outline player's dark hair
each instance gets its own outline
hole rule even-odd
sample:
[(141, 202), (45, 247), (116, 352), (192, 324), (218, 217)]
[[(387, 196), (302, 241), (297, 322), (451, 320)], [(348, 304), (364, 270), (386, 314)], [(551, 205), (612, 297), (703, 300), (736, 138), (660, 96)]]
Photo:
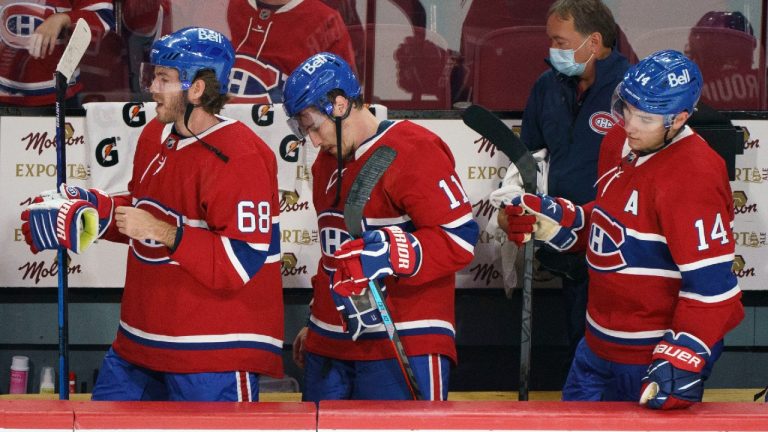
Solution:
[(327, 96), (329, 101), (334, 101), (336, 96), (342, 96), (350, 100), (352, 107), (357, 108), (362, 108), (364, 105), (362, 95), (352, 98), (348, 97), (343, 90), (339, 89), (335, 89), (330, 91)]
[(195, 79), (203, 80), (205, 84), (205, 89), (200, 98), (200, 105), (204, 110), (210, 114), (218, 114), (231, 97), (227, 94), (220, 94), (220, 84), (214, 72), (206, 69), (201, 71), (197, 74)]
[(601, 33), (603, 46), (609, 48), (614, 47), (617, 36), (617, 26), (611, 11), (601, 0), (557, 0), (550, 8), (548, 12), (548, 17), (556, 13), (559, 18), (566, 20), (573, 17), (575, 31), (583, 35), (589, 35), (596, 32)]

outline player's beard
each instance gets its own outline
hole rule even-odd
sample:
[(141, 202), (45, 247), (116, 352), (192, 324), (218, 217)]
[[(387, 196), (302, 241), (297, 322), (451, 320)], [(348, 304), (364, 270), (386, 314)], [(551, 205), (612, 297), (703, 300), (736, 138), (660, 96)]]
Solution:
[(159, 98), (155, 98), (155, 101), (159, 103), (156, 109), (158, 122), (159, 121), (164, 124), (172, 123), (182, 119), (184, 115), (186, 106), (186, 101), (183, 92), (167, 93)]

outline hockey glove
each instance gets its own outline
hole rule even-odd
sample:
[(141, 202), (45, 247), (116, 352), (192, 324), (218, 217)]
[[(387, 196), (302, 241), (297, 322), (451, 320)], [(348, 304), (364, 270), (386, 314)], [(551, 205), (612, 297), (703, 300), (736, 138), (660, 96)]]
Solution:
[(517, 246), (521, 246), (525, 243), (531, 240), (531, 236), (535, 229), (536, 216), (529, 214), (525, 214), (525, 209), (519, 205), (508, 205), (503, 208), (503, 210), (507, 217), (507, 224), (508, 224), (506, 233), (509, 240), (514, 242)]
[(646, 375), (642, 380), (642, 386), (640, 403), (654, 409), (675, 409), (684, 408), (702, 400), (703, 392), (702, 370), (709, 359), (711, 353), (709, 348), (701, 341), (691, 334), (682, 332), (676, 335), (671, 331), (667, 331), (662, 340), (654, 349), (652, 360)]
[(341, 296), (360, 295), (365, 293), (369, 281), (393, 275), (398, 276), (411, 276), (418, 271), (421, 260), (421, 248), (417, 239), (411, 234), (396, 226), (389, 226), (379, 230), (367, 231), (363, 232), (361, 237), (344, 244), (336, 251), (334, 255), (337, 261), (337, 268), (333, 278), (332, 287), (335, 292)]
[(56, 249), (61, 246), (71, 250), (76, 253), (80, 253), (88, 248), (97, 237), (98, 223), (98, 217), (96, 209), (87, 201), (81, 200), (47, 199), (43, 201), (32, 204), (22, 212), (22, 232), (26, 241), (33, 253), (49, 249)]
[(582, 208), (565, 199), (553, 197), (541, 194), (531, 194), (527, 193), (512, 199), (512, 206), (522, 206), (530, 214), (536, 217), (534, 236), (537, 240), (541, 240), (560, 251), (569, 249), (578, 240), (578, 231), (584, 227), (584, 214)]
[[(370, 292), (357, 296), (342, 296), (331, 290), (331, 294), (344, 324), (344, 331), (350, 333), (353, 341), (356, 341), (361, 335), (382, 324), (382, 317), (372, 298)], [(382, 285), (381, 290), (382, 296), (386, 296), (386, 287)]]
[(60, 187), (60, 192), (63, 197), (67, 199), (78, 199), (85, 200), (92, 204), (98, 211), (99, 224), (98, 229), (98, 237), (101, 237), (108, 227), (112, 220), (114, 212), (114, 203), (112, 198), (103, 191), (96, 189), (86, 189), (79, 187), (62, 184)]

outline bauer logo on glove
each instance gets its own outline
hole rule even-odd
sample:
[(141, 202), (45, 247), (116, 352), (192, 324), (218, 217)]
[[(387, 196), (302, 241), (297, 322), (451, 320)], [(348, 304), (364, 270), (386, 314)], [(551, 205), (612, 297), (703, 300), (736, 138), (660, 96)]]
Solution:
[(33, 253), (45, 250), (64, 247), (76, 253), (80, 253), (88, 248), (98, 236), (98, 213), (95, 207), (87, 201), (83, 200), (48, 199), (41, 202), (34, 203), (22, 212), (22, 232), (26, 241)]
[(653, 350), (652, 362), (648, 369), (647, 374), (642, 380), (642, 387), (640, 403), (654, 409), (675, 409), (684, 408), (702, 400), (703, 392), (703, 382), (702, 371), (711, 354), (710, 349), (697, 337), (688, 333), (681, 332), (677, 334), (671, 331), (667, 331), (662, 339)]
[(364, 293), (369, 281), (390, 276), (409, 277), (418, 272), (421, 261), (421, 247), (416, 237), (397, 226), (389, 226), (381, 229), (363, 232), (360, 238), (345, 243), (333, 254), (337, 261), (337, 269), (333, 277), (332, 288), (338, 294), (343, 296), (360, 295)]

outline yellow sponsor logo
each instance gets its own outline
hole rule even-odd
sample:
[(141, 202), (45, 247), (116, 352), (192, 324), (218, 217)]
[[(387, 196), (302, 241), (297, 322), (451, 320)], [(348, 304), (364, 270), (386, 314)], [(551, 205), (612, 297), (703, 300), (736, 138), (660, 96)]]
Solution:
[(467, 169), (467, 178), (470, 180), (486, 180), (491, 179), (502, 180), (506, 174), (507, 170), (507, 167), (483, 166), (469, 166)]
[[(57, 173), (57, 169), (56, 164), (34, 164), (20, 163), (15, 165), (15, 177), (56, 177)], [(66, 169), (67, 178), (72, 179), (85, 180), (90, 177), (90, 170), (89, 166), (82, 164), (67, 164)]]

